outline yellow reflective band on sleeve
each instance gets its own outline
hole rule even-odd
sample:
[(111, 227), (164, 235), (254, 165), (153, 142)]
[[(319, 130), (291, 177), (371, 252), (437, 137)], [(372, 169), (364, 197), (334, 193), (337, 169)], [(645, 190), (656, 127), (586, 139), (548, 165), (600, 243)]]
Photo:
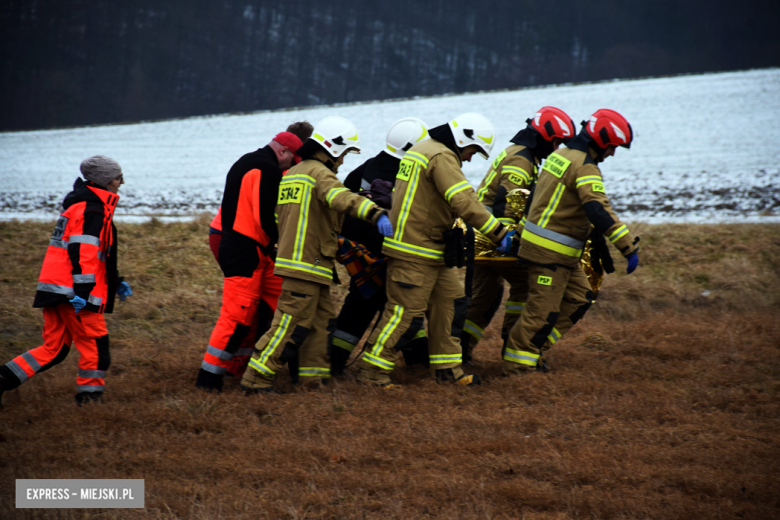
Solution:
[(466, 320), (464, 325), (463, 330), (475, 338), (475, 339), (480, 340), (484, 333), (484, 329), (480, 327), (476, 324), (470, 320)]
[(500, 222), (506, 226), (515, 224), (515, 220), (511, 218), (498, 218), (499, 222)]
[(513, 166), (504, 166), (502, 170), (502, 174), (508, 174), (510, 182), (519, 185), (526, 184), (530, 184), (532, 180), (531, 176), (527, 172), (521, 168)]
[(284, 176), (279, 185), (283, 185), (291, 183), (302, 182), (312, 187), (316, 184), (316, 180), (312, 177), (304, 174), (293, 174)]
[(526, 304), (525, 302), (506, 301), (506, 307), (505, 314), (522, 314)]
[(449, 354), (433, 355), (429, 355), (429, 360), (430, 364), (460, 363), (462, 362), (462, 353), (456, 354)]
[(585, 185), (595, 183), (601, 183), (603, 182), (601, 177), (597, 175), (590, 175), (581, 177), (576, 180), (576, 187), (578, 188)]
[(370, 211), (373, 207), (373, 202), (367, 198), (359, 207), (357, 213), (359, 218), (363, 220), (367, 220), (367, 217), (370, 213)]
[(380, 333), (376, 345), (371, 349), (371, 354), (375, 356), (379, 356), (384, 348), (385, 343), (388, 340), (402, 320), (404, 309), (401, 305), (395, 305), (393, 308), (393, 314)]
[(544, 211), (538, 225), (543, 228), (548, 224), (551, 217), (554, 213), (562, 197), (565, 187), (563, 184), (558, 184), (552, 195), (547, 207)]
[(480, 233), (486, 235), (494, 231), (500, 224), (498, 220), (491, 215), (487, 222), (479, 229)]
[(413, 339), (414, 340), (422, 338), (427, 338), (427, 332), (425, 328), (421, 328), (416, 334)]
[(507, 347), (504, 354), (503, 359), (507, 361), (529, 366), (535, 367), (538, 363), (540, 356), (531, 352), (529, 352), (511, 349)]
[(557, 153), (552, 153), (545, 161), (542, 169), (547, 171), (556, 177), (561, 178), (571, 164), (571, 161), (566, 159)]
[(312, 367), (301, 367), (297, 370), (300, 377), (311, 377), (330, 378), (330, 368)]
[(326, 195), (326, 201), (328, 206), (332, 208), (332, 202), (335, 197), (339, 194), (343, 192), (350, 191), (344, 187), (337, 187), (337, 188), (330, 189)]
[(278, 226), (279, 221), (279, 217), (277, 213), (274, 214), (275, 218), (275, 221)]
[(363, 354), (363, 359), (368, 362), (380, 368), (388, 370), (393, 370), (394, 366), (394, 363), (389, 362), (381, 358), (370, 353), (367, 352)]
[(469, 182), (464, 180), (452, 186), (446, 191), (444, 195), (449, 204), (454, 195), (470, 188), (472, 188)]
[(576, 249), (559, 243), (544, 237), (539, 236), (530, 232), (527, 228), (524, 228), (521, 237), (522, 241), (523, 240), (568, 256), (579, 258), (582, 252), (582, 249)]
[(329, 284), (333, 278), (332, 270), (321, 266), (281, 258), (277, 258), (276, 263), (277, 266), (318, 275), (328, 281)]
[(337, 337), (333, 337), (331, 341), (333, 345), (338, 347), (349, 352), (351, 352), (355, 349), (356, 345), (352, 344), (345, 340)]
[(613, 232), (609, 237), (609, 239), (613, 244), (617, 242), (622, 237), (629, 233), (629, 231), (626, 225), (621, 225), (618, 229)]
[(426, 258), (437, 260), (443, 260), (444, 256), (443, 252), (418, 246), (414, 246), (388, 237), (384, 239), (383, 243), (386, 247), (400, 251), (420, 256)]
[(560, 340), (561, 334), (554, 326), (549, 336), (548, 334), (548, 339), (552, 345), (556, 343), (559, 338)]

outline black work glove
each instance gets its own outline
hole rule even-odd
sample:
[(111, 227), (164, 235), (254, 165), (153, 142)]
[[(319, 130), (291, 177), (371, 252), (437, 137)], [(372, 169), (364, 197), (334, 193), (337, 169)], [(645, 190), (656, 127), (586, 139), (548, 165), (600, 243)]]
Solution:
[(603, 235), (594, 229), (591, 233), (591, 266), (596, 273), (603, 275), (605, 271), (608, 274), (612, 274), (615, 270), (613, 261), (609, 249), (609, 247)]

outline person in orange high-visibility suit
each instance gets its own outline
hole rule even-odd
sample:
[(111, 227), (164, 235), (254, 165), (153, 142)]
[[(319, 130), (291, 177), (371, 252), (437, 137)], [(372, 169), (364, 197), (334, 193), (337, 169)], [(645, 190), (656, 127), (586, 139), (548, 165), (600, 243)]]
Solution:
[(105, 385), (105, 376), (110, 364), (109, 337), (103, 314), (113, 312), (114, 294), (118, 294), (122, 300), (132, 294), (128, 283), (117, 276), (117, 235), (113, 220), (120, 185), (124, 183), (121, 167), (116, 161), (104, 156), (94, 156), (82, 161), (80, 168), (86, 180), (76, 179), (73, 191), (68, 194), (63, 203), (64, 210), (58, 219), (43, 262), (33, 306), (43, 308), (44, 320), (43, 338), (44, 344), (22, 354), (0, 367), (0, 397), (4, 391), (14, 389), (39, 372), (47, 370), (63, 361), (74, 344), (81, 354), (78, 371), (76, 400), (79, 405), (91, 401), (102, 401)]
[(274, 213), (282, 172), (300, 160), (295, 153), (301, 145), (301, 139), (289, 132), (281, 132), (265, 147), (242, 156), (231, 168), (227, 176), (221, 209), (222, 238), (219, 245), (218, 260), (224, 275), (223, 301), (219, 318), (210, 338), (196, 381), (196, 386), (209, 391), (221, 391), (225, 374), (241, 377), (248, 363), (258, 326), (264, 332), (270, 325), (281, 290), (281, 278), (274, 275), (274, 249), (278, 236)]

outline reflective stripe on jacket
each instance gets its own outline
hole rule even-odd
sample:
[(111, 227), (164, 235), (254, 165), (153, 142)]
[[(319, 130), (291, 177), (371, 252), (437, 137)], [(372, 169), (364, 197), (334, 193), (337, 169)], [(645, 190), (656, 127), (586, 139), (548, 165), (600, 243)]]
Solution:
[(380, 208), (369, 199), (355, 194), (343, 186), (334, 173), (320, 161), (312, 159), (303, 161), (289, 170), (280, 183), (277, 209), (279, 234), (275, 273), (281, 276), (301, 279), (323, 284), (331, 284), (335, 257), (338, 250), (338, 234), (340, 227), (340, 214), (346, 214), (374, 224), (385, 211)]
[[(593, 158), (585, 151), (563, 148), (548, 157), (540, 171), (531, 208), (527, 211), (525, 228), (522, 233), (519, 256), (536, 263), (547, 264), (577, 265), (593, 224), (626, 256), (636, 249), (633, 243), (634, 238), (625, 224), (619, 221), (611, 206), (605, 191), (602, 175)], [(596, 207), (597, 222), (592, 222), (585, 208), (589, 205), (592, 213)]]
[(482, 203), (490, 208), (493, 215), (506, 225), (516, 223), (516, 215), (506, 207), (506, 193), (518, 188), (530, 189), (537, 176), (537, 170), (533, 162), (533, 156), (525, 146), (512, 144), (500, 153), (493, 161), (485, 177), (477, 190), (477, 195)]
[(496, 243), (500, 242), (506, 232), (503, 224), (493, 217), (478, 199), (476, 193), (461, 171), (461, 159), (445, 145), (433, 138), (417, 144), (408, 150), (400, 164), (394, 192), (390, 217), (395, 235), (391, 238), (385, 238), (382, 252), (387, 256), (440, 266), (444, 263), (444, 233), (452, 228), (454, 220), (459, 217)]
[[(86, 309), (97, 313), (110, 312), (113, 305), (114, 293), (116, 288), (115, 231), (112, 220), (119, 196), (103, 188), (77, 178), (73, 191), (66, 198), (63, 204), (65, 209), (58, 219), (49, 243), (39, 277), (34, 307), (58, 305), (66, 302), (77, 295), (87, 301)], [(107, 267), (110, 255), (112, 260)]]

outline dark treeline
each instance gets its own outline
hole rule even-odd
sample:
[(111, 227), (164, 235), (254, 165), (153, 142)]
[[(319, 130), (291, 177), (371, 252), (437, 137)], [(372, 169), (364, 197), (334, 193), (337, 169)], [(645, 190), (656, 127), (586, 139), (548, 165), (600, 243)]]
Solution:
[(776, 31), (780, 3), (767, 1), (657, 0), (568, 0), (479, 2), (459, 0), (409, 1), (285, 0), (280, 2), (191, 0), (150, 1), (138, 0), (5, 0), (0, 7), (1, 48), (0, 121), (1, 130), (42, 128), (162, 118), (519, 87), (557, 83), (780, 66), (780, 32)]

